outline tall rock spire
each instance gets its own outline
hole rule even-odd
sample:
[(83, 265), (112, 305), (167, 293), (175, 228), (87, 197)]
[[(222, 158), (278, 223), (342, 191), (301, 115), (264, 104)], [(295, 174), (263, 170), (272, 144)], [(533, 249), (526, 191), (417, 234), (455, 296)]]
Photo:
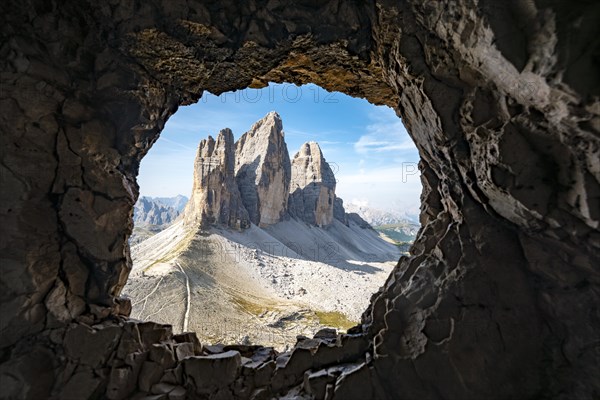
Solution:
[(249, 227), (251, 222), (262, 228), (275, 224), (290, 216), (310, 224), (323, 227), (332, 224), (335, 218), (348, 226), (348, 217), (345, 212), (342, 200), (335, 197), (336, 181), (333, 171), (325, 159), (317, 142), (304, 143), (291, 163), (284, 137), (281, 118), (276, 112), (271, 112), (254, 124), (234, 145), (231, 129), (223, 129), (215, 140), (210, 136), (200, 142), (194, 166), (194, 181), (192, 195), (183, 216), (186, 225), (197, 225), (203, 229), (216, 224), (242, 229)]
[(287, 204), (291, 172), (289, 156), (284, 136), (281, 118), (276, 112), (271, 112), (254, 124), (236, 143), (235, 156), (235, 175), (242, 201), (248, 213), (250, 220), (255, 224), (262, 227), (274, 224), (282, 220), (287, 213)]
[(333, 223), (334, 213), (335, 191), (336, 183), (334, 174), (330, 166), (326, 161), (319, 146), (316, 142), (308, 142), (303, 144), (292, 160), (292, 169), (289, 202), (290, 214), (295, 217), (313, 225), (325, 226)]
[(233, 228), (242, 229), (250, 226), (248, 214), (242, 203), (236, 182), (234, 172), (235, 156), (233, 135), (230, 129), (226, 128), (219, 132), (216, 141), (210, 136), (200, 142), (194, 164), (194, 175), (192, 195), (184, 212), (184, 222), (188, 225), (197, 225), (202, 228), (217, 224), (226, 225)]

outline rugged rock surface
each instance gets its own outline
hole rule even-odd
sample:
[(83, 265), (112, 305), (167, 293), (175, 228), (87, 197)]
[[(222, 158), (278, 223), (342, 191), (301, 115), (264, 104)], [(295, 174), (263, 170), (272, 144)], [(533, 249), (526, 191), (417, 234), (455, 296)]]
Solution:
[(348, 224), (348, 219), (346, 211), (344, 207), (343, 199), (336, 197), (335, 196), (334, 201), (333, 214), (334, 218), (338, 220), (347, 226)]
[(363, 229), (373, 229), (372, 226), (359, 215), (355, 213), (348, 213), (347, 212), (346, 217), (348, 220), (353, 222)]
[(289, 201), (289, 211), (291, 215), (312, 225), (321, 226), (326, 226), (333, 223), (336, 180), (333, 172), (322, 153), (318, 143), (312, 141), (303, 144), (293, 158), (291, 165), (291, 177)]
[(216, 140), (210, 136), (200, 142), (194, 164), (193, 184), (192, 195), (183, 213), (183, 218), (187, 226), (198, 226), (202, 228), (217, 224), (228, 226), (237, 229), (249, 228), (250, 222), (246, 208), (244, 208), (234, 173), (235, 153), (233, 134), (229, 128), (220, 131)]
[[(271, 112), (252, 126), (250, 130), (242, 135), (233, 148), (233, 135), (230, 129), (221, 130), (216, 141), (211, 137), (200, 142), (194, 168), (194, 180), (192, 197), (187, 206), (183, 217), (187, 225), (197, 225), (204, 229), (211, 225), (220, 224), (238, 229), (249, 228), (249, 220), (262, 228), (281, 221), (289, 215), (311, 225), (322, 227), (332, 224), (334, 217), (334, 206), (339, 220), (348, 226), (342, 200), (335, 197), (336, 180), (333, 172), (323, 155), (317, 142), (305, 142), (290, 164), (280, 116), (275, 112)], [(364, 220), (355, 218), (358, 225), (366, 225)], [(149, 202), (142, 198), (144, 205)]]
[[(198, 100), (205, 89), (215, 94), (273, 82), (312, 83), (395, 108), (420, 151), (423, 187), (422, 230), (408, 257), (402, 257), (383, 290), (374, 297), (359, 329), (370, 344), (354, 367), (338, 375), (332, 370), (312, 377), (316, 392), (335, 398), (527, 398), (592, 399), (599, 394), (600, 272), (599, 190), (600, 126), (597, 2), (489, 1), (422, 2), (348, 1), (300, 2), (159, 1), (151, 2), (40, 2), (24, 0), (3, 3), (0, 92), (1, 261), (0, 330), (2, 396), (12, 398), (142, 397), (156, 376), (150, 363), (142, 381), (137, 380), (155, 345), (173, 340), (167, 328), (127, 319), (128, 303), (118, 297), (131, 268), (127, 240), (132, 228), (132, 210), (139, 191), (134, 180), (141, 160), (178, 107)], [(240, 398), (268, 398), (297, 382), (296, 392), (309, 390), (295, 373), (271, 373), (268, 361), (259, 367), (261, 386), (250, 392), (244, 382), (225, 394)], [(285, 366), (308, 372), (313, 368), (312, 351), (298, 351)], [(180, 361), (173, 368), (162, 367), (160, 380), (173, 386), (184, 380)], [(70, 343), (83, 344), (88, 328), (93, 336), (106, 328), (113, 331), (94, 347), (72, 348)], [(168, 394), (181, 397), (196, 391), (186, 374), (185, 386), (176, 386)], [(79, 340), (67, 339), (71, 329)], [(168, 389), (151, 385), (150, 392)]]
[(271, 112), (257, 122), (237, 140), (235, 147), (235, 176), (244, 206), (248, 212), (251, 221), (258, 226), (263, 227), (279, 222), (287, 213), (287, 206), (290, 177), (290, 160), (284, 137), (283, 127), (281, 119), (276, 112)]
[(139, 198), (134, 207), (133, 220), (134, 224), (167, 225), (174, 221), (179, 215), (180, 212), (174, 208), (148, 197), (143, 196)]

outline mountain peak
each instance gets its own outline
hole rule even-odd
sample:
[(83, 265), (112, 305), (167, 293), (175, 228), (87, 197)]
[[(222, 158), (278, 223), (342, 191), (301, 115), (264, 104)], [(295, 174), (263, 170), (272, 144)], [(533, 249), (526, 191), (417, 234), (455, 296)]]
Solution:
[(294, 158), (295, 158), (299, 156), (308, 156), (317, 157), (323, 159), (324, 159), (322, 151), (318, 143), (314, 141), (308, 141), (303, 144), (298, 152), (295, 156)]
[(262, 118), (253, 124), (251, 128), (239, 139), (241, 140), (246, 136), (252, 137), (259, 136), (263, 136), (281, 138), (284, 136), (282, 119), (277, 112), (271, 111)]
[[(303, 144), (292, 160), (292, 172), (291, 176), (289, 206), (292, 215), (310, 224), (321, 226), (330, 225), (334, 220), (335, 192), (336, 183), (334, 174), (324, 157), (318, 143), (311, 141)], [(335, 213), (339, 215), (339, 210)]]
[(165, 225), (171, 223), (179, 214), (179, 210), (177, 210), (173, 207), (164, 203), (159, 199), (141, 195), (135, 204), (134, 209), (134, 214), (133, 218), (135, 223), (139, 225)]
[(235, 180), (234, 171), (235, 153), (233, 135), (231, 129), (225, 128), (218, 133), (216, 141), (210, 136), (200, 142), (194, 165), (194, 177), (192, 195), (184, 212), (184, 221), (188, 224), (203, 227), (216, 224), (222, 224), (239, 229), (249, 227), (248, 215), (242, 204), (239, 192)]
[(231, 227), (244, 228), (251, 222), (260, 227), (264, 227), (278, 223), (291, 216), (311, 225), (324, 226), (331, 225), (336, 219), (348, 225), (342, 201), (335, 196), (336, 182), (334, 174), (318, 143), (314, 140), (303, 143), (291, 162), (283, 134), (283, 127), (280, 115), (273, 110), (258, 121), (234, 143), (232, 131), (227, 128), (220, 131), (216, 140), (210, 136), (200, 142), (195, 163), (193, 193), (185, 213), (187, 221), (199, 222), (201, 227), (221, 223)]
[(283, 133), (283, 125), (281, 119), (277, 113), (273, 111), (254, 124), (247, 132), (242, 135), (236, 143), (235, 158), (235, 175), (243, 203), (247, 210), (251, 221), (259, 226), (267, 226), (280, 221), (287, 213), (287, 201), (290, 178), (290, 164), (289, 155)]

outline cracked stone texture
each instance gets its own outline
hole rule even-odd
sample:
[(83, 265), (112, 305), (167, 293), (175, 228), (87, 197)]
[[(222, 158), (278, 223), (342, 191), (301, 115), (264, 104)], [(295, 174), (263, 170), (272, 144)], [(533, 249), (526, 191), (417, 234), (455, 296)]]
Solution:
[(193, 185), (192, 194), (183, 213), (184, 222), (189, 226), (206, 228), (212, 225), (220, 224), (240, 230), (250, 226), (249, 214), (244, 207), (237, 184), (234, 170), (235, 164), (235, 145), (232, 130), (225, 128), (219, 132), (216, 140), (210, 136), (200, 142), (194, 164)]
[[(325, 159), (317, 142), (305, 142), (295, 155), (291, 163), (291, 177), (289, 201), (290, 214), (312, 225), (316, 225), (321, 227), (329, 225), (333, 222), (336, 180), (333, 171)], [(342, 204), (342, 212), (344, 213)]]
[[(200, 392), (211, 398), (271, 398), (294, 392), (303, 397), (350, 398), (535, 398), (590, 399), (599, 397), (600, 266), (600, 119), (598, 45), (600, 11), (596, 2), (458, 0), (453, 2), (389, 1), (247, 1), (63, 2), (9, 1), (2, 5), (0, 108), (0, 227), (0, 288), (0, 390), (3, 398), (124, 398), (148, 394), (176, 399)], [(196, 102), (205, 89), (217, 95), (229, 90), (263, 86), (271, 82), (314, 83), (396, 109), (420, 152), (423, 188), (420, 233), (409, 255), (404, 257), (363, 316), (363, 324), (355, 329), (369, 343), (352, 349), (339, 342), (353, 356), (326, 366), (319, 363), (319, 352), (301, 346), (275, 360), (238, 349), (243, 359), (231, 363), (226, 382), (216, 388), (194, 387), (195, 375), (209, 376), (211, 371), (188, 372), (182, 362), (186, 357), (207, 357), (195, 345), (175, 342), (168, 326), (127, 319), (130, 303), (118, 297), (131, 266), (127, 243), (138, 187), (135, 179), (140, 161), (155, 142), (168, 117), (180, 106)], [(209, 361), (187, 362), (217, 368)], [(246, 358), (258, 364), (245, 369)]]

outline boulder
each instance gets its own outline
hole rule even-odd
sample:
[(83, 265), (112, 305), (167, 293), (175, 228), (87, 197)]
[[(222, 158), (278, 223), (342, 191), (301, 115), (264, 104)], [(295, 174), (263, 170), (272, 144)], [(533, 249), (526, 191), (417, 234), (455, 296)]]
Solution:
[(118, 325), (108, 323), (89, 327), (82, 324), (73, 324), (66, 332), (64, 340), (64, 347), (66, 356), (71, 360), (80, 364), (87, 365), (93, 368), (105, 363), (116, 348), (120, 340), (121, 330)]
[(202, 394), (212, 393), (217, 390), (222, 389), (233, 383), (239, 374), (241, 366), (241, 356), (239, 352), (235, 351), (228, 351), (223, 353), (205, 356), (197, 356), (185, 358), (182, 362), (185, 377), (186, 377), (188, 384), (194, 387), (197, 393)]
[(164, 370), (161, 365), (151, 361), (145, 361), (142, 366), (138, 379), (138, 384), (140, 389), (145, 392), (150, 392), (153, 385), (159, 382), (163, 374)]
[(195, 332), (184, 332), (184, 333), (173, 335), (173, 340), (178, 343), (191, 343), (193, 346), (193, 350), (196, 355), (200, 355), (202, 352), (202, 346)]
[(375, 398), (374, 396), (372, 384), (371, 372), (368, 366), (364, 363), (357, 365), (342, 372), (336, 383), (333, 399), (338, 400), (358, 400), (371, 399)]

